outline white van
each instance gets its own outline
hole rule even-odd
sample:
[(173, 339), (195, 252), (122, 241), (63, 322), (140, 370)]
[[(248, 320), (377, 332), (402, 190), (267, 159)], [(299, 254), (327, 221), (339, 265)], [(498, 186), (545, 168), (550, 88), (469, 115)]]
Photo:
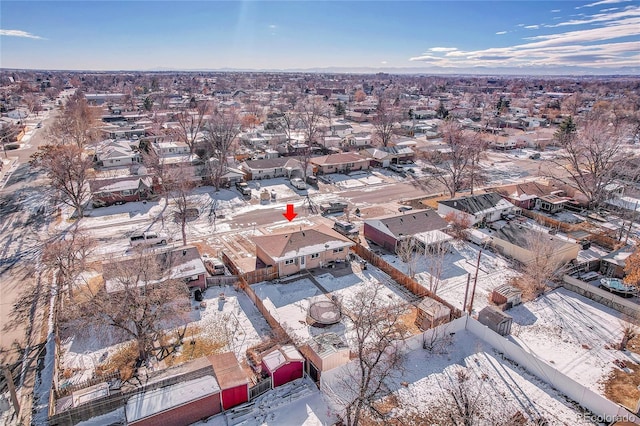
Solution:
[(131, 246), (146, 245), (163, 245), (167, 243), (168, 239), (166, 235), (159, 233), (150, 231), (148, 232), (138, 233), (131, 236), (130, 239)]
[(307, 189), (307, 186), (305, 182), (300, 178), (292, 178), (290, 182), (292, 186), (293, 186), (297, 189), (302, 190)]

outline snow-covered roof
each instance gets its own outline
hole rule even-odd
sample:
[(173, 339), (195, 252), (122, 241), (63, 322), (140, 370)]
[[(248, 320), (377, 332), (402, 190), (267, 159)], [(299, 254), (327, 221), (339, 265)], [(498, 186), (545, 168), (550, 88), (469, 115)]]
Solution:
[(292, 362), (303, 362), (304, 358), (296, 349), (293, 345), (286, 345), (275, 349), (263, 356), (262, 360), (269, 372), (273, 372), (285, 364)]
[(134, 422), (202, 398), (220, 391), (220, 388), (214, 376), (208, 375), (203, 377), (135, 395), (128, 400), (126, 406), (126, 415), (128, 422)]
[(333, 230), (323, 225), (320, 225), (313, 228), (282, 234), (259, 236), (253, 238), (255, 244), (259, 247), (276, 262), (293, 258), (351, 246), (355, 243)]
[(422, 232), (414, 235), (415, 239), (423, 243), (427, 246), (434, 244), (441, 243), (453, 240), (453, 237), (439, 230), (431, 230), (433, 231)]

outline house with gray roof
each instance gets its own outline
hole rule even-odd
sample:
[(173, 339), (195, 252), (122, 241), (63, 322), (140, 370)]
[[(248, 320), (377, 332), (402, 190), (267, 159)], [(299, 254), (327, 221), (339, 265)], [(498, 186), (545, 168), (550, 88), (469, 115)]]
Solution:
[(438, 211), (443, 217), (451, 213), (461, 215), (469, 219), (471, 225), (482, 223), (489, 223), (499, 220), (505, 215), (516, 213), (518, 209), (515, 205), (505, 199), (497, 192), (473, 195), (438, 201)]

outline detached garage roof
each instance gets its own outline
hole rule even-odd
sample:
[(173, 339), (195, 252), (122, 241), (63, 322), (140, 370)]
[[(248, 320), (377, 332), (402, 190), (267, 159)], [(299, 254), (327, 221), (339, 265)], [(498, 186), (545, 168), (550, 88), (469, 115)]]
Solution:
[(209, 375), (200, 378), (150, 391), (134, 395), (127, 401), (126, 408), (126, 418), (129, 423), (134, 422), (208, 396), (216, 393), (220, 391), (217, 381), (213, 376)]
[(244, 371), (240, 365), (235, 355), (231, 352), (209, 356), (208, 358), (213, 368), (216, 377), (220, 386), (223, 390), (230, 389), (239, 386), (248, 384), (249, 381)]

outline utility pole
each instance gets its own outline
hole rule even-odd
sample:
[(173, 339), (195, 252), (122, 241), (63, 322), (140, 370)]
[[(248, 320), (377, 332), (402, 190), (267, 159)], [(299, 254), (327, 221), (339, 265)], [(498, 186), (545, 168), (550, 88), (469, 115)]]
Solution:
[(471, 275), (468, 272), (467, 277), (467, 281), (465, 290), (465, 294), (462, 311), (465, 312), (466, 308), (467, 300), (469, 289)]
[(474, 280), (469, 307), (468, 311), (469, 315), (471, 315), (474, 301), (475, 294), (478, 275), (480, 262), (482, 251), (481, 249), (478, 254), (476, 269)]
[(16, 417), (18, 417), (20, 412), (20, 408), (13, 379), (13, 377), (8, 365), (3, 366), (3, 371), (7, 384), (10, 394), (11, 399), (14, 409), (16, 412)]

